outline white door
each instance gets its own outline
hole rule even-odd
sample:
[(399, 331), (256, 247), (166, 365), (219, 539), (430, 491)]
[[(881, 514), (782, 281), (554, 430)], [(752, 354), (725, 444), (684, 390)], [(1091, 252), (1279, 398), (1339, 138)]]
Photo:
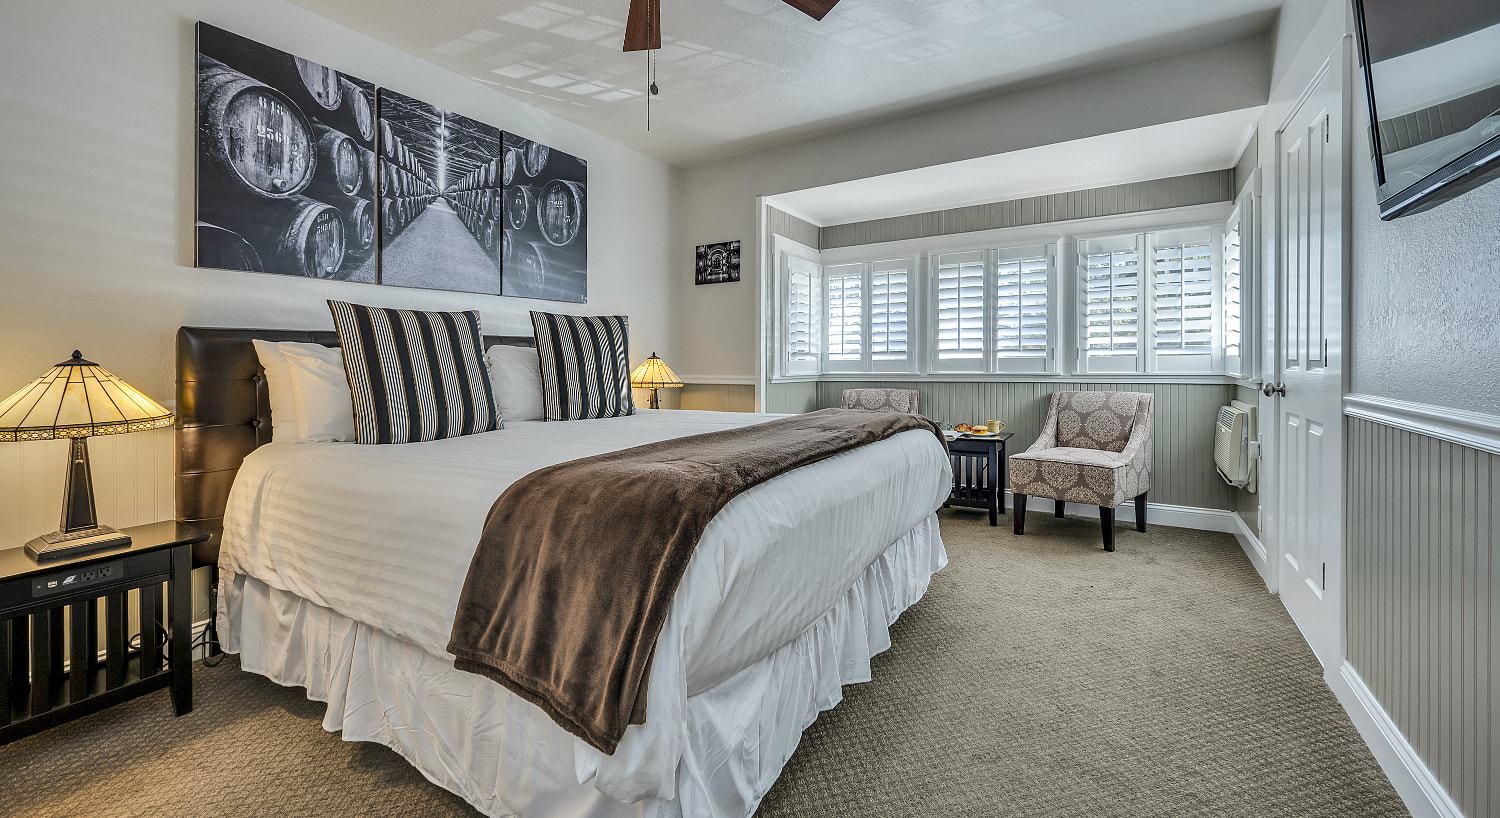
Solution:
[(1283, 602), (1325, 668), (1338, 666), (1342, 659), (1342, 359), (1345, 256), (1343, 246), (1345, 127), (1344, 87), (1345, 61), (1342, 44), (1278, 134), (1278, 282), (1277, 361), (1264, 392), (1275, 398), (1279, 453), (1276, 470), (1279, 500), (1277, 574)]

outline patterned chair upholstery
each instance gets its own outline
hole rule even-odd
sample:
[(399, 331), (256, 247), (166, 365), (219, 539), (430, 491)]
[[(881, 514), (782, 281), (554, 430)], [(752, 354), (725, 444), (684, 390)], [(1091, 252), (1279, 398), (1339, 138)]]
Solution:
[(914, 414), (919, 414), (919, 394), (917, 390), (910, 389), (864, 388), (862, 389), (845, 389), (842, 394), (841, 408)]
[(1015, 504), (1014, 532), (1023, 534), (1026, 500), (1033, 495), (1055, 500), (1057, 517), (1062, 517), (1067, 501), (1099, 506), (1106, 552), (1114, 550), (1114, 509), (1129, 498), (1135, 500), (1137, 530), (1146, 531), (1146, 498), (1150, 487), (1152, 452), (1152, 395), (1146, 393), (1082, 391), (1053, 393), (1040, 436), (1027, 451), (1009, 458), (1011, 486)]

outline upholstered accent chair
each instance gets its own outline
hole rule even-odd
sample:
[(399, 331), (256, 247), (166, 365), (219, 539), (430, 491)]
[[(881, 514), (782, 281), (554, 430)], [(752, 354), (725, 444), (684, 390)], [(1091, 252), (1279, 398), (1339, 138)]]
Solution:
[(911, 414), (919, 414), (919, 394), (917, 390), (909, 389), (869, 388), (845, 389), (842, 394), (841, 408), (875, 411), (897, 412)]
[(1152, 394), (1129, 392), (1080, 391), (1053, 393), (1040, 436), (1024, 453), (1011, 456), (1009, 463), (1014, 506), (1014, 533), (1023, 534), (1027, 497), (1038, 496), (1054, 500), (1056, 516), (1063, 517), (1067, 501), (1099, 506), (1105, 551), (1114, 551), (1114, 509), (1127, 499), (1135, 499), (1137, 531), (1146, 531), (1147, 494), (1150, 486), (1152, 453)]

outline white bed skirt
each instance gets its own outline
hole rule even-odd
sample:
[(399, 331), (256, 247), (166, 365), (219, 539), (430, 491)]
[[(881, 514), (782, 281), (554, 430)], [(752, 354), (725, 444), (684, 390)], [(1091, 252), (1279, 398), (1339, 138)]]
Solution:
[(890, 647), (889, 626), (926, 592), (931, 577), (948, 563), (935, 514), (890, 545), (825, 616), (775, 653), (709, 689), (688, 697), (689, 736), (677, 767), (676, 796), (626, 804), (608, 797), (576, 774), (575, 751), (583, 743), (556, 726), (543, 712), (491, 680), (454, 669), (447, 654), (439, 655), (244, 575), (225, 576), (220, 596), (219, 623), (225, 650), (240, 655), (241, 667), (283, 685), (306, 687), (308, 698), (328, 704), (322, 727), (350, 741), (374, 741), (397, 751), (432, 782), (460, 796), (486, 815), (537, 818), (751, 816), (817, 715), (842, 701), (842, 685), (870, 681), (870, 658)]

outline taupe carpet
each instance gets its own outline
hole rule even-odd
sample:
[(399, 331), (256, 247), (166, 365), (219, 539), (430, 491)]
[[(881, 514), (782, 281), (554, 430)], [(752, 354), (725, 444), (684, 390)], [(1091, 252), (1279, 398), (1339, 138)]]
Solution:
[[(896, 624), (893, 649), (875, 660), (875, 682), (846, 689), (846, 701), (816, 722), (763, 805), (760, 815), (866, 818), (930, 816), (1380, 816), (1406, 813), (1320, 676), (1320, 669), (1276, 599), (1269, 594), (1230, 536), (1160, 527), (1142, 535), (1121, 526), (1115, 555), (1098, 549), (1098, 522), (1032, 513), (1025, 538), (985, 524), (981, 515), (944, 511), (943, 531), (953, 564), (935, 579), (930, 594)], [(164, 691), (0, 749), (0, 814), (40, 816), (473, 815), (461, 801), (429, 784), (394, 753), (375, 745), (346, 743), (320, 729), (322, 706), (235, 667), (233, 661), (196, 671), (196, 711), (174, 720)]]

